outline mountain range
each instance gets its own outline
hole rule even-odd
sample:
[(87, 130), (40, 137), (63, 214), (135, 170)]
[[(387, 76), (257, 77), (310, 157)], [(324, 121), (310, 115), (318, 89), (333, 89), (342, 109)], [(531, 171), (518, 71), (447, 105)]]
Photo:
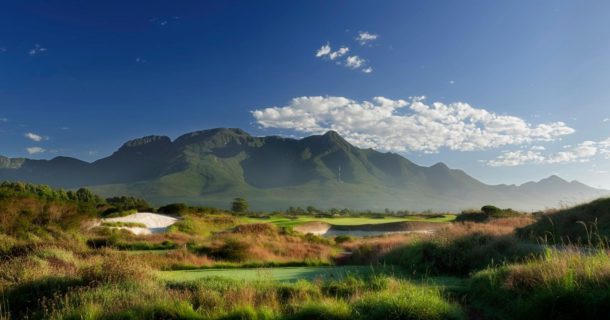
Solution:
[(607, 190), (596, 189), (575, 181), (569, 182), (555, 176), (536, 182), (530, 182), (520, 185), (490, 185), (482, 183), (460, 170), (451, 169), (441, 162), (429, 167), (417, 165), (400, 155), (355, 147), (333, 131), (300, 139), (295, 139), (277, 136), (255, 137), (240, 129), (218, 128), (187, 133), (173, 140), (165, 136), (148, 136), (126, 142), (112, 155), (90, 163), (70, 157), (58, 157), (48, 160), (0, 157), (0, 180), (22, 181), (47, 184), (55, 187), (74, 188), (85, 186), (104, 196), (129, 195), (141, 197), (156, 205), (175, 202), (222, 207), (227, 207), (234, 197), (245, 197), (255, 210), (285, 209), (290, 206), (308, 206), (379, 210), (390, 209), (457, 211), (489, 204), (523, 210), (534, 210), (578, 203), (610, 194)]

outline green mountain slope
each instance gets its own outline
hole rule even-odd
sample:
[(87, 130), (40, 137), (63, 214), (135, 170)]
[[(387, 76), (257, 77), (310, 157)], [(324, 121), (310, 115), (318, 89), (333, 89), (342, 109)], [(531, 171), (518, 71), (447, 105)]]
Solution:
[(441, 163), (428, 167), (420, 166), (397, 154), (383, 153), (370, 149), (361, 149), (351, 145), (335, 132), (298, 139), (293, 139), (275, 136), (254, 137), (240, 129), (219, 128), (188, 133), (173, 140), (163, 136), (150, 136), (129, 141), (110, 156), (90, 163), (70, 158), (61, 157), (48, 160), (36, 160), (0, 158), (0, 180), (17, 180), (48, 184), (59, 187), (71, 188), (86, 186), (103, 195), (132, 195), (144, 198), (153, 203), (182, 202), (224, 207), (236, 196), (246, 197), (255, 209), (283, 209), (289, 206), (308, 206), (366, 209), (455, 210), (478, 207), (490, 203), (520, 209), (537, 209), (552, 206), (568, 201), (580, 202), (605, 194), (605, 190), (597, 190), (576, 182), (568, 182), (555, 177), (518, 186), (492, 186), (484, 184), (459, 170), (453, 170)]

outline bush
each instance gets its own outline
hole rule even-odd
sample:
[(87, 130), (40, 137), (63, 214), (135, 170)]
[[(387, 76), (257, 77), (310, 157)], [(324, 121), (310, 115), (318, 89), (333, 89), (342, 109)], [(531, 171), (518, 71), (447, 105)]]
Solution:
[(352, 237), (348, 235), (338, 235), (340, 236), (336, 236), (334, 239), (337, 244), (339, 244), (351, 241), (353, 240), (353, 237)]
[(161, 213), (169, 215), (175, 215), (180, 216), (188, 212), (189, 209), (187, 205), (182, 203), (172, 203), (174, 204), (170, 204), (160, 207), (158, 210), (159, 213)]
[(136, 259), (126, 255), (122, 254), (120, 255), (110, 255), (105, 257), (101, 263), (89, 266), (82, 269), (80, 273), (83, 280), (87, 283), (111, 283), (134, 282), (140, 282), (151, 278), (152, 273), (149, 267)]
[(465, 211), (456, 217), (455, 222), (487, 222), (492, 219), (497, 219), (515, 217), (522, 216), (525, 214), (517, 212), (511, 209), (501, 209), (495, 206), (487, 205), (482, 207), (480, 211)]
[(221, 247), (211, 250), (210, 255), (215, 258), (231, 261), (237, 262), (241, 262), (245, 261), (249, 258), (249, 254), (248, 250), (251, 244), (235, 239), (230, 238), (225, 240), (224, 244)]
[(278, 227), (270, 223), (253, 223), (251, 224), (242, 224), (235, 227), (234, 230), (235, 233), (247, 234), (266, 235), (278, 235)]

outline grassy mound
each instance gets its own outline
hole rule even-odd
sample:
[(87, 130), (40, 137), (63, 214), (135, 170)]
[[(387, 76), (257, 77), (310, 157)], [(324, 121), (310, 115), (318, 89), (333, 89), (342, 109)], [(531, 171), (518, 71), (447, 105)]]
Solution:
[(530, 260), (524, 263), (504, 266), (483, 271), (474, 275), (470, 292), (473, 306), (490, 319), (610, 319), (610, 311), (607, 307), (610, 302), (610, 257), (603, 250), (593, 254), (586, 254), (579, 250), (567, 251), (559, 251), (549, 250), (545, 256)]
[(607, 243), (610, 236), (610, 198), (603, 198), (592, 202), (567, 209), (548, 213), (541, 216), (536, 223), (518, 230), (518, 233), (521, 237), (552, 244), (565, 243), (592, 244), (603, 244)]
[(442, 275), (465, 276), (474, 271), (482, 270), (490, 265), (519, 261), (536, 252), (537, 248), (520, 243), (513, 233), (515, 227), (529, 222), (529, 219), (519, 218), (510, 218), (484, 223), (460, 223), (443, 230), (433, 236), (428, 237), (414, 238), (409, 244), (396, 247), (379, 258), (383, 263), (399, 265), (416, 274), (427, 275)]

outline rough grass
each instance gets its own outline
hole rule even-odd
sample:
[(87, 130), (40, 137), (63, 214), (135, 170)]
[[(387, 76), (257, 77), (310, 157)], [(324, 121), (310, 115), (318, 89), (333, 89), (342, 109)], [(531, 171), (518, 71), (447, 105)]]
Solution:
[(531, 259), (523, 263), (492, 268), (475, 274), (472, 281), (471, 296), (472, 304), (490, 319), (610, 319), (610, 311), (607, 307), (610, 302), (610, 256), (603, 250), (585, 253), (581, 249), (563, 250), (549, 249), (543, 257)]
[(610, 198), (603, 198), (589, 203), (562, 210), (552, 210), (540, 216), (537, 222), (518, 230), (518, 234), (523, 238), (545, 243), (556, 244), (606, 245), (610, 238)]
[(102, 222), (101, 225), (103, 227), (116, 227), (135, 228), (147, 228), (146, 224), (142, 223), (132, 222)]
[[(99, 318), (142, 319), (339, 319), (368, 319), (377, 318), (392, 319), (464, 319), (461, 308), (449, 299), (439, 290), (393, 278), (377, 276), (368, 280), (359, 278), (349, 277), (339, 280), (317, 282), (299, 281), (292, 284), (266, 280), (249, 281), (212, 278), (182, 283), (168, 283), (157, 281), (114, 265), (109, 265), (108, 272), (97, 270), (93, 278), (89, 276), (70, 278), (49, 278), (44, 281), (32, 282), (8, 291), (9, 306), (21, 306), (10, 310), (19, 317), (62, 319), (95, 319)], [(124, 276), (109, 276), (116, 273)]]
[(520, 243), (517, 238), (513, 235), (515, 228), (532, 220), (520, 217), (495, 220), (485, 223), (458, 223), (440, 231), (436, 235), (415, 238), (408, 244), (395, 247), (379, 257), (378, 263), (396, 264), (402, 266), (414, 274), (427, 275), (443, 275), (466, 276), (474, 271), (481, 270), (491, 265), (519, 261), (539, 251), (538, 247)]

